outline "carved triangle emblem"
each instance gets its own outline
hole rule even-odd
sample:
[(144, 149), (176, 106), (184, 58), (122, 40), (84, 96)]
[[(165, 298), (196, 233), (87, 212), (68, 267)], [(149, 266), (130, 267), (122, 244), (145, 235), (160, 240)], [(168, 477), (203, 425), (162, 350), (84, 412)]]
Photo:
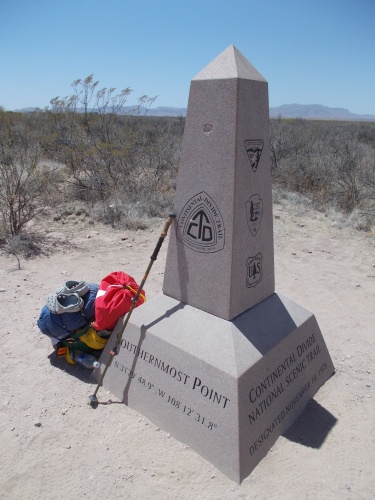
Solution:
[(210, 253), (217, 252), (223, 249), (225, 244), (224, 229), (224, 223), (220, 212), (215, 202), (204, 190), (187, 201), (178, 218), (177, 229), (177, 238), (187, 247), (195, 251), (203, 253)]
[(253, 171), (256, 172), (263, 149), (264, 143), (265, 142), (261, 139), (257, 139), (259, 140), (246, 140), (245, 142), (245, 146), (250, 163)]

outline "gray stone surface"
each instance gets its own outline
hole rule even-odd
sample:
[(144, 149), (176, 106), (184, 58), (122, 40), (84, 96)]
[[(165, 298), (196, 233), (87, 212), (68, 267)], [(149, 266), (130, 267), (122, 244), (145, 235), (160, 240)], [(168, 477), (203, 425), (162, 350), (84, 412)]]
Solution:
[[(163, 295), (159, 295), (133, 311), (118, 352), (104, 379), (106, 388), (122, 401), (148, 418), (155, 424), (178, 440), (188, 445), (234, 481), (241, 482), (265, 455), (277, 438), (300, 414), (309, 400), (323, 383), (332, 375), (334, 369), (315, 318), (310, 312), (276, 293), (231, 321), (227, 321)], [(101, 363), (107, 363), (110, 343), (102, 354)], [(122, 323), (120, 321), (111, 339), (112, 344)]]
[(170, 236), (163, 289), (164, 294), (220, 317), (229, 320), (256, 304), (274, 292), (274, 269), (271, 172), (269, 143), (268, 90), (267, 82), (249, 62), (231, 45), (191, 81), (191, 85), (174, 206), (177, 219)]
[[(279, 436), (292, 424), (319, 388), (335, 371), (314, 314), (274, 291), (274, 266), (267, 82), (232, 45), (192, 80), (175, 201), (176, 220), (170, 232), (163, 292), (133, 311), (118, 352), (105, 377), (104, 386), (118, 398), (203, 456), (230, 478), (239, 483), (253, 470)], [(120, 320), (101, 358), (101, 362), (107, 364), (110, 349), (122, 324)], [(98, 379), (102, 365), (94, 374)]]

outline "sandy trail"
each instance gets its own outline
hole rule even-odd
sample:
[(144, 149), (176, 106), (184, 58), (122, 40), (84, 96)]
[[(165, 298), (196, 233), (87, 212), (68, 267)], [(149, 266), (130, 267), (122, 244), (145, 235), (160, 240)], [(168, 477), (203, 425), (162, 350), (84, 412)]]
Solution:
[[(315, 313), (337, 372), (320, 390), (297, 422), (278, 441), (249, 477), (240, 485), (233, 483), (188, 447), (174, 440), (141, 415), (121, 404), (100, 405), (95, 411), (87, 405), (87, 397), (93, 390), (87, 370), (77, 366), (71, 367), (61, 360), (55, 360), (49, 339), (39, 332), (36, 321), (46, 296), (67, 279), (81, 279), (97, 283), (111, 271), (123, 270), (140, 282), (163, 224), (161, 220), (155, 222), (153, 231), (116, 231), (102, 226), (78, 228), (72, 225), (51, 228), (50, 237), (69, 238), (70, 245), (59, 246), (53, 255), (20, 262), (23, 268), (18, 271), (15, 258), (0, 256), (1, 342), (1, 367), (0, 428), (2, 448), (0, 459), (0, 499), (148, 499), (304, 499), (329, 498), (366, 499), (374, 497), (375, 481), (373, 470), (375, 463), (375, 352), (374, 333), (375, 261), (374, 240), (350, 229), (338, 229), (322, 214), (310, 210), (301, 214), (280, 205), (274, 205), (276, 290)], [(164, 244), (145, 287), (149, 297), (161, 291), (167, 244)], [(108, 400), (111, 396), (102, 390), (101, 399)]]

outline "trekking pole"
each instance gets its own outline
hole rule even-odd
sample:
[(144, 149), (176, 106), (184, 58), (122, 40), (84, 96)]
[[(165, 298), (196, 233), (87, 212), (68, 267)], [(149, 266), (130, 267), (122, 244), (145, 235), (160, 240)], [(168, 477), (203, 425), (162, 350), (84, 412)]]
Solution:
[(88, 397), (91, 405), (98, 403), (97, 394), (98, 391), (101, 386), (106, 373), (114, 357), (117, 353), (117, 349), (130, 318), (133, 311), (136, 306), (137, 302), (152, 266), (157, 257), (165, 238), (166, 238), (168, 231), (176, 215), (170, 213), (168, 219), (165, 223), (157, 244), (150, 258), (150, 262), (147, 268), (136, 294), (132, 299), (132, 303), (122, 327), (117, 336), (114, 346), (110, 352), (110, 356), (97, 385), (94, 393)]

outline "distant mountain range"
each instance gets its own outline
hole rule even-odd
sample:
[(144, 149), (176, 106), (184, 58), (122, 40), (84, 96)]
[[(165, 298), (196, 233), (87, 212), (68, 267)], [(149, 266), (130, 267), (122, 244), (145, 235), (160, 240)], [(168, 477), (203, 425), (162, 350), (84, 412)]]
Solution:
[(349, 121), (353, 120), (362, 121), (375, 121), (375, 115), (361, 115), (352, 113), (348, 110), (343, 108), (333, 108), (316, 104), (307, 105), (293, 104), (288, 104), (277, 107), (270, 108), (270, 118), (276, 118), (280, 116), (284, 118), (296, 118), (330, 120), (340, 120)]
[[(353, 120), (362, 121), (375, 121), (375, 115), (361, 115), (352, 113), (348, 110), (343, 108), (331, 108), (326, 106), (315, 104), (308, 105), (294, 104), (288, 104), (277, 107), (270, 107), (270, 118), (276, 118), (280, 117), (287, 118), (296, 118), (324, 120), (338, 120), (349, 121)], [(186, 116), (186, 108), (162, 107), (157, 107), (148, 111), (148, 115), (153, 116)]]
[[(375, 121), (375, 115), (368, 114), (364, 115), (355, 114), (344, 108), (333, 108), (316, 104), (305, 105), (297, 104), (286, 104), (284, 105), (270, 108), (270, 118), (276, 118), (280, 117), (285, 118), (297, 118), (321, 120), (365, 121)], [(147, 113), (148, 116), (172, 116), (170, 117), (186, 116), (187, 108), (167, 107), (150, 108)], [(136, 109), (136, 106), (128, 106), (123, 108), (123, 113), (130, 113)], [(24, 108), (15, 111), (22, 112), (32, 112), (37, 108)]]

